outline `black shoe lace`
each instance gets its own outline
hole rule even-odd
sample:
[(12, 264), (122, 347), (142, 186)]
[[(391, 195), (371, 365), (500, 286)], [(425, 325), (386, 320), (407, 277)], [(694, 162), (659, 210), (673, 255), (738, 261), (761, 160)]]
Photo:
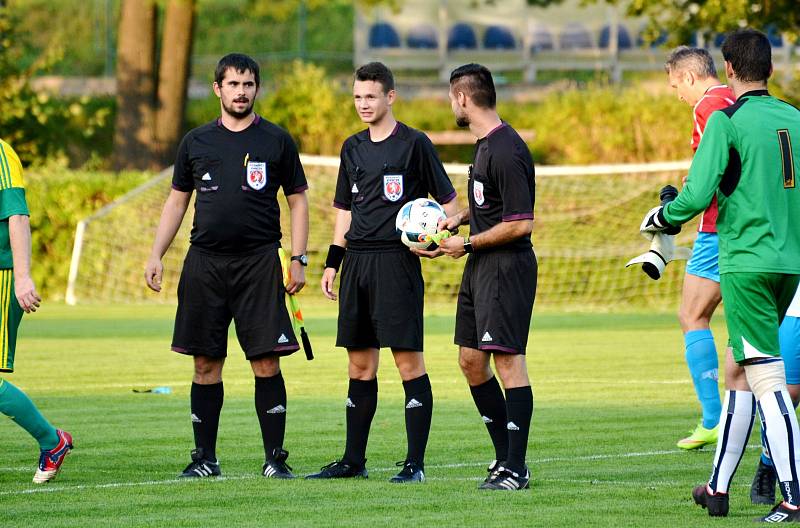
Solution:
[(342, 460), (338, 460), (326, 465), (321, 468), (321, 472), (330, 475), (336, 475), (343, 474), (347, 472), (350, 466)]
[(415, 470), (415, 465), (413, 462), (406, 460), (402, 461), (399, 461), (394, 464), (398, 467), (402, 467), (403, 468), (398, 475), (407, 476), (412, 476)]

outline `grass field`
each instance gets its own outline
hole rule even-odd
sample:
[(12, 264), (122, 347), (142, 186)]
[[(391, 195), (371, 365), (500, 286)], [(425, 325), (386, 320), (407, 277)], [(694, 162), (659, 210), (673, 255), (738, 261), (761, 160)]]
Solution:
[[(402, 388), (390, 357), (384, 357), (379, 374), (379, 404), (368, 449), (369, 480), (353, 482), (273, 481), (258, 476), (264, 458), (253, 403), (252, 376), (234, 338), (231, 342), (218, 449), (224, 479), (180, 482), (174, 478), (188, 461), (193, 439), (187, 410), (192, 361), (169, 351), (173, 307), (76, 307), (47, 305), (23, 322), (17, 356), (17, 371), (6, 378), (26, 390), (55, 425), (73, 432), (76, 446), (55, 483), (36, 488), (30, 481), (38, 455), (36, 443), (10, 420), (0, 418), (0, 525), (5, 526), (468, 526), (750, 526), (753, 518), (768, 509), (749, 505), (748, 489), (757, 458), (754, 435), (732, 489), (731, 514), (727, 520), (711, 519), (691, 502), (690, 488), (708, 478), (713, 452), (680, 452), (673, 443), (694, 425), (699, 413), (684, 361), (680, 331), (672, 315), (535, 315), (528, 355), (536, 402), (528, 459), (533, 478), (530, 492), (480, 492), (475, 488), (492, 456), (489, 439), (456, 364), (451, 317), (431, 316), (426, 321), (426, 358), (436, 400), (424, 485), (400, 486), (386, 482), (405, 453)], [(334, 349), (335, 313), (318, 312), (305, 317), (318, 359), (309, 363), (299, 354), (283, 361), (289, 401), (286, 447), (296, 474), (306, 474), (342, 455), (347, 364), (343, 350)], [(171, 395), (134, 394), (132, 388), (172, 386)], [(715, 327), (718, 344), (727, 337), (720, 322)]]

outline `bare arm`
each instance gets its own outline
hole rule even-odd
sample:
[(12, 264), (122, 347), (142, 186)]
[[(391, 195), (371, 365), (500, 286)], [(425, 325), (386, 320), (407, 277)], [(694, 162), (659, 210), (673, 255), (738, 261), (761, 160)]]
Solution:
[(160, 219), (151, 253), (145, 268), (145, 278), (148, 288), (160, 293), (163, 268), (161, 260), (177, 234), (189, 204), (192, 192), (184, 192), (172, 189), (165, 203)]
[[(342, 247), (346, 247), (347, 243), (345, 237), (350, 228), (351, 220), (351, 212), (347, 210), (338, 209), (334, 227), (334, 231), (333, 244)], [(333, 289), (333, 285), (337, 272), (334, 268), (329, 267), (325, 268), (321, 282), (321, 287), (324, 295), (331, 300), (336, 300), (337, 296)]]
[[(489, 248), (502, 245), (528, 235), (532, 232), (533, 224), (533, 220), (529, 219), (518, 220), (498, 223), (488, 230), (476, 235), (469, 236), (469, 239), (474, 250)], [(465, 237), (459, 236), (455, 236), (443, 240), (441, 246), (443, 253), (454, 258), (459, 258), (465, 254), (463, 246), (465, 242)]]
[(20, 306), (26, 313), (35, 312), (39, 306), (41, 299), (37, 292), (30, 274), (31, 262), (31, 237), (29, 219), (28, 215), (13, 215), (8, 218), (10, 245), (12, 250), (15, 291), (15, 295)]
[[(309, 223), (308, 200), (306, 192), (293, 193), (286, 197), (290, 210), (292, 255), (301, 255), (306, 254), (309, 228)], [(299, 261), (290, 261), (289, 272), (290, 277), (286, 289), (289, 294), (294, 294), (300, 291), (305, 285), (305, 268)]]

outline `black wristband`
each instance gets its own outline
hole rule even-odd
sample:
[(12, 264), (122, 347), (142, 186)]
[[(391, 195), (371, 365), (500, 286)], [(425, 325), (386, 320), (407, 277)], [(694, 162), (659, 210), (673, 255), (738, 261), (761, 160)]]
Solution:
[(325, 268), (333, 268), (338, 272), (341, 264), (344, 258), (346, 252), (346, 248), (333, 244), (329, 246), (329, 250), (325, 262)]

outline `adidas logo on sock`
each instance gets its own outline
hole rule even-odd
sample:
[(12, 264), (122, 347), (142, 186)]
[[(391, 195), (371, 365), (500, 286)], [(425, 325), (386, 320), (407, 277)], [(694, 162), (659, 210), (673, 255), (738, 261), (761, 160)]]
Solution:
[(482, 342), (492, 341), (493, 338), (491, 336), (487, 330), (482, 337)]
[(514, 431), (518, 431), (521, 429), (513, 422), (508, 422), (507, 426), (507, 430)]
[(265, 412), (268, 414), (276, 414), (285, 413), (286, 409), (283, 405), (280, 404), (270, 409)]
[(482, 419), (485, 424), (488, 424), (493, 423), (493, 420), (490, 418), (486, 416), (481, 416)]
[(409, 409), (423, 407), (423, 404), (418, 401), (417, 400), (412, 398), (407, 404), (404, 408)]
[(285, 334), (281, 334), (281, 336), (279, 337), (277, 342), (280, 344), (287, 343), (288, 341), (288, 339)]
[(356, 407), (355, 405), (349, 397), (346, 400), (345, 405), (350, 408), (354, 408)]
[(202, 423), (202, 421), (196, 414), (192, 413), (191, 416), (191, 421), (194, 423)]
[(356, 184), (354, 183), (351, 189), (351, 193), (358, 193), (359, 191)]

